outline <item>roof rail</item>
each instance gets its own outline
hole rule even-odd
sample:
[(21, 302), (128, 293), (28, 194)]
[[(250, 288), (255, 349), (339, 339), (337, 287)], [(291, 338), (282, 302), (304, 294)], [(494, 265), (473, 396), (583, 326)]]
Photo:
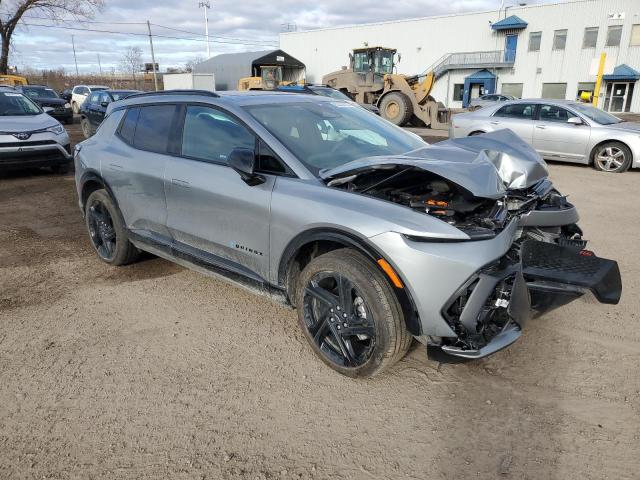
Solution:
[(150, 96), (169, 95), (188, 95), (207, 96), (216, 98), (220, 98), (218, 94), (214, 92), (206, 90), (175, 89), (170, 90), (155, 91), (138, 93), (125, 97), (127, 99)]

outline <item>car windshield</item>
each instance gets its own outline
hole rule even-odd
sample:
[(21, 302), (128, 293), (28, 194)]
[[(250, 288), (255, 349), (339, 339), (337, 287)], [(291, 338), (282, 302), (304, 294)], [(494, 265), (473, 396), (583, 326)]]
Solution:
[(111, 97), (113, 101), (117, 101), (121, 99), (123, 99), (131, 95), (136, 92), (128, 92), (130, 91), (122, 92), (116, 92), (112, 91), (110, 92), (109, 92)]
[(49, 88), (43, 87), (23, 87), (22, 90), (24, 94), (30, 98), (36, 99), (41, 98), (59, 98), (58, 94), (53, 90)]
[(321, 96), (333, 98), (341, 100), (346, 100), (351, 101), (351, 99), (346, 95), (338, 90), (332, 88), (324, 87), (309, 87), (313, 92)]
[(18, 116), (37, 115), (42, 113), (41, 109), (25, 96), (19, 93), (11, 92), (0, 92), (0, 116)]
[(335, 101), (256, 105), (244, 107), (248, 112), (287, 147), (290, 151), (316, 175), (322, 170), (337, 167), (358, 159), (375, 156), (383, 156), (403, 154), (427, 146), (424, 142), (416, 136), (401, 129), (370, 113), (351, 102)]
[(593, 107), (586, 104), (576, 104), (571, 106), (581, 114), (598, 123), (604, 125), (608, 125), (618, 123), (622, 122), (620, 119), (614, 116), (599, 109)]

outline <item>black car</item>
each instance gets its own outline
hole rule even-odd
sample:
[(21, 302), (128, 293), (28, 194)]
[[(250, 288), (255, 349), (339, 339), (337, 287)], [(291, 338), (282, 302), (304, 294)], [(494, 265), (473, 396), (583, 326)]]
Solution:
[(108, 105), (112, 102), (124, 99), (133, 94), (141, 92), (137, 90), (106, 90), (102, 91), (95, 91), (84, 101), (80, 108), (81, 122), (82, 132), (86, 139), (93, 135), (104, 119)]
[[(307, 84), (301, 85), (293, 84), (291, 85), (281, 86), (276, 89), (278, 91), (293, 93), (303, 93), (324, 96), (336, 99), (345, 100), (356, 103), (348, 96), (342, 92), (326, 85), (321, 85)], [(363, 104), (357, 103), (362, 107), (376, 114), (380, 114), (379, 108), (375, 105), (369, 104)]]
[(16, 87), (16, 90), (22, 93), (42, 108), (49, 107), (53, 109), (48, 114), (61, 122), (68, 124), (73, 124), (73, 114), (70, 103), (62, 98), (52, 89), (46, 86), (38, 85), (25, 85)]

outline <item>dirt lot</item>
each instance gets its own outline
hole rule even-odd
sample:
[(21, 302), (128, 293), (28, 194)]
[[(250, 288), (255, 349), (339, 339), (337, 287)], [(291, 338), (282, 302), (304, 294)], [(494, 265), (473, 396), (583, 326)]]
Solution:
[(226, 284), (155, 258), (124, 268), (109, 268), (93, 255), (76, 202), (72, 177), (22, 171), (0, 179), (0, 479), (105, 479), (138, 478), (205, 479), (342, 479), (486, 479), (503, 478), (547, 480), (637, 478), (640, 470), (640, 295), (639, 213), (634, 204), (640, 172), (606, 176), (584, 167), (551, 165), (553, 181), (581, 207), (582, 223), (594, 250), (621, 263), (625, 291), (621, 305), (614, 307), (578, 302), (530, 323), (521, 341), (486, 361), (444, 366), (428, 360), (418, 345), (390, 373), (370, 381), (355, 381), (339, 376), (315, 358), (296, 325), (295, 312)]

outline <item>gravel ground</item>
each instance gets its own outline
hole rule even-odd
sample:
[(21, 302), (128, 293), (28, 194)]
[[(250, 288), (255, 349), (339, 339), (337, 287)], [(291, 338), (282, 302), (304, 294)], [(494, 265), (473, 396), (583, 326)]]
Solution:
[(443, 365), (427, 360), (424, 350), (415, 344), (408, 356), (385, 375), (372, 380), (352, 380), (339, 376), (314, 357), (296, 323), (295, 312), (245, 291), (153, 257), (122, 269), (105, 266), (92, 252), (76, 202), (72, 176), (57, 176), (42, 172), (19, 172), (0, 178), (0, 479), (95, 479), (150, 478), (193, 479), (302, 479), (497, 478), (567, 480), (636, 478), (640, 469), (640, 333), (640, 296), (633, 294), (640, 286), (640, 256), (634, 240), (640, 236), (640, 217), (634, 203), (640, 172), (612, 175), (600, 174), (589, 168), (552, 164), (552, 179), (581, 209), (583, 227), (596, 253), (620, 261), (625, 291), (618, 307), (579, 301), (530, 323), (520, 342), (490, 358), (467, 364)]

